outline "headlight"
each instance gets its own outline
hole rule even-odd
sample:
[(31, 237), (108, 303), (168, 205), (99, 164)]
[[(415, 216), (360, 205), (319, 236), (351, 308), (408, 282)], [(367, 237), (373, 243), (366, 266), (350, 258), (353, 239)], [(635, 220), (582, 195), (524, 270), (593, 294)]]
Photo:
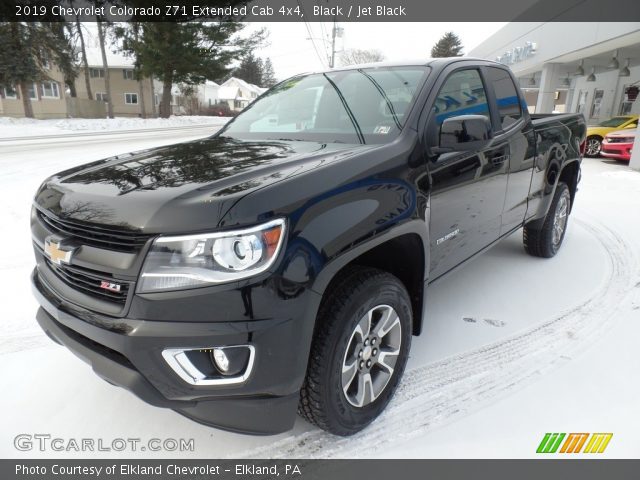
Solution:
[(177, 236), (161, 236), (155, 240), (145, 260), (137, 292), (141, 293), (197, 287), (234, 281), (253, 276), (266, 270), (273, 264), (280, 250), (285, 234), (285, 219), (278, 219), (251, 228), (233, 231)]

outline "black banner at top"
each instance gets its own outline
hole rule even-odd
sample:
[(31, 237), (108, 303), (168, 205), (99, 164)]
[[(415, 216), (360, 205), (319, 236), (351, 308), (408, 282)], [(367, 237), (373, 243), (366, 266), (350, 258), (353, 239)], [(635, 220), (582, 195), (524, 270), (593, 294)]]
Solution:
[(611, 22), (640, 22), (640, 0), (617, 0), (611, 3), (600, 0), (326, 0), (105, 0), (2, 0), (0, 7), (0, 21), (17, 21), (22, 22), (75, 20), (77, 16), (80, 21), (95, 21), (99, 18), (109, 21), (149, 21), (153, 22), (214, 21), (283, 22), (325, 22), (329, 21), (348, 22), (372, 22), (497, 21), (546, 22), (551, 21), (574, 22), (604, 21)]

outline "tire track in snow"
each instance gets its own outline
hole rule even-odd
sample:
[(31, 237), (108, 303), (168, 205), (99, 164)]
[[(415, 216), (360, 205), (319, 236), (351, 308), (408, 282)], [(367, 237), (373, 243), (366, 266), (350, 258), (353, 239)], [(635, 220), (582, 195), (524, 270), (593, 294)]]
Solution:
[(384, 413), (369, 427), (355, 436), (347, 438), (336, 437), (317, 429), (297, 435), (242, 453), (244, 458), (326, 458), (330, 457), (357, 458), (383, 452), (386, 445), (420, 436), (431, 429), (477, 410), (536, 380), (544, 373), (559, 367), (573, 356), (590, 347), (615, 321), (617, 314), (637, 293), (630, 288), (637, 283), (638, 259), (637, 252), (614, 231), (590, 218), (575, 218), (575, 222), (595, 237), (604, 248), (609, 266), (604, 280), (590, 299), (531, 329), (486, 346), (407, 371), (394, 398)]

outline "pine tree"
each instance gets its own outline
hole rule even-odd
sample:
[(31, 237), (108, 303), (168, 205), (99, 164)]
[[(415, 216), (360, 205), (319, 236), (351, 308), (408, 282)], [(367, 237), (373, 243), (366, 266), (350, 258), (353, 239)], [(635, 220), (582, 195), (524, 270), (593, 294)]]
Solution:
[(0, 27), (0, 72), (0, 86), (16, 88), (22, 100), (25, 117), (32, 118), (34, 116), (29, 93), (29, 87), (32, 83), (48, 79), (45, 64), (49, 57), (49, 44), (48, 31), (41, 23), (1, 22)]
[(462, 56), (462, 51), (463, 47), (460, 39), (454, 32), (446, 32), (431, 49), (431, 57), (434, 58), (453, 57)]
[(262, 76), (262, 82), (261, 87), (269, 88), (273, 86), (278, 82), (275, 76), (275, 72), (270, 58), (266, 58), (264, 61)]
[[(142, 24), (142, 29), (138, 38), (133, 35), (131, 25), (126, 25), (120, 32), (125, 53), (133, 54), (139, 62), (141, 75), (158, 78), (163, 84), (159, 115), (167, 119), (171, 113), (171, 89), (173, 84), (181, 84), (194, 85), (202, 83), (206, 80), (219, 80), (231, 71), (230, 64), (263, 42), (266, 35), (264, 30), (254, 33), (251, 38), (240, 38), (237, 34), (245, 27), (242, 23), (225, 21), (216, 23), (202, 22), (147, 22)], [(223, 5), (239, 6), (244, 2), (231, 0)], [(212, 0), (208, 5), (216, 6)]]
[(256, 58), (252, 51), (245, 55), (237, 69), (233, 72), (233, 76), (241, 79), (251, 84), (260, 85), (263, 83), (263, 66), (261, 58)]

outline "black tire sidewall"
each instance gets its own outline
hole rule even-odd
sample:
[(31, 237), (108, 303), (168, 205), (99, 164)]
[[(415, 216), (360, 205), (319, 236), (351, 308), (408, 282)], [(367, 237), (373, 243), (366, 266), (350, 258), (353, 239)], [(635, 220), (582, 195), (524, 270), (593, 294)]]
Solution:
[[(393, 395), (405, 368), (411, 341), (411, 308), (408, 296), (400, 281), (387, 274), (384, 281), (377, 280), (368, 283), (367, 287), (355, 293), (338, 313), (342, 318), (342, 328), (335, 332), (335, 339), (331, 342), (330, 365), (327, 371), (326, 381), (330, 388), (325, 388), (325, 404), (329, 410), (328, 417), (334, 424), (334, 428), (346, 435), (357, 432), (373, 421), (384, 409)], [(392, 377), (379, 397), (373, 403), (361, 408), (355, 407), (348, 402), (342, 390), (341, 374), (345, 352), (354, 329), (364, 314), (377, 305), (389, 305), (395, 310), (401, 320), (402, 338), (399, 357)]]

